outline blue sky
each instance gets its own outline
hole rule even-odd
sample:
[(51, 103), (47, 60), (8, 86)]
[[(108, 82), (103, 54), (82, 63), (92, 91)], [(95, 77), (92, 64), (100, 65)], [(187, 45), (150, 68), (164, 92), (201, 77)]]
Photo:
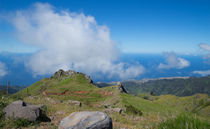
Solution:
[[(111, 37), (116, 43), (120, 44), (120, 47), (123, 52), (134, 53), (161, 53), (165, 51), (173, 51), (179, 53), (195, 53), (199, 51), (198, 43), (210, 43), (210, 1), (206, 0), (135, 0), (47, 0), (39, 0), (41, 1), (33, 0), (0, 0), (0, 14), (6, 15), (15, 11), (30, 8), (34, 3), (39, 2), (48, 3), (56, 7), (56, 10), (68, 10), (72, 12), (82, 12), (86, 15), (90, 15), (94, 17), (96, 21), (99, 25), (106, 25), (110, 30)], [(13, 26), (4, 20), (0, 20), (0, 51), (25, 52), (35, 52), (37, 49), (24, 44), (13, 35)]]
[(27, 77), (27, 84), (34, 82), (43, 77), (48, 77), (59, 69), (79, 71), (89, 75), (96, 80), (106, 81), (147, 78), (171, 76), (203, 76), (210, 75), (210, 0), (0, 0), (0, 81), (8, 79), (21, 82)]

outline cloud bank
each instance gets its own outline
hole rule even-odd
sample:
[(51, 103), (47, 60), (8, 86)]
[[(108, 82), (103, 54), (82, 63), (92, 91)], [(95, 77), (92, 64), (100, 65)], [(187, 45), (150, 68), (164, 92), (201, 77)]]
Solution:
[[(200, 48), (206, 52), (208, 52), (204, 55), (205, 63), (210, 64), (210, 45), (204, 43), (200, 43), (199, 46)], [(202, 76), (205, 76), (210, 75), (210, 70), (198, 70), (191, 72), (194, 74), (198, 74)]]
[(210, 70), (205, 70), (203, 71), (193, 71), (192, 73), (196, 74), (200, 74), (201, 76), (205, 76), (210, 75)]
[(158, 67), (160, 69), (169, 69), (173, 68), (180, 69), (190, 66), (190, 62), (184, 59), (185, 58), (177, 57), (177, 55), (173, 52), (165, 52), (163, 53), (165, 60), (166, 63), (164, 64), (165, 63), (160, 63)]
[(62, 10), (58, 11), (52, 6), (50, 4), (36, 3), (32, 8), (25, 10), (21, 10), (17, 11), (12, 19), (12, 22), (16, 29), (16, 36), (23, 42), (30, 45), (40, 48), (40, 51), (36, 52), (25, 64), (28, 68), (30, 68), (35, 75), (53, 74), (57, 70), (61, 68), (66, 70), (71, 69), (83, 72), (87, 74), (93, 75), (96, 73), (100, 73), (106, 75), (110, 77), (116, 76), (122, 79), (133, 78), (140, 75), (144, 72), (144, 68), (141, 64), (137, 63), (133, 65), (122, 62), (117, 62), (120, 51), (117, 46), (110, 37), (110, 33), (109, 28), (104, 25), (98, 25), (94, 17), (92, 16), (87, 16), (82, 13), (70, 12), (66, 10)]
[(7, 69), (5, 64), (1, 62), (0, 63), (0, 78), (6, 75), (7, 73)]
[(205, 50), (209, 52), (210, 52), (210, 45), (204, 43), (200, 43), (200, 45), (199, 45), (201, 49)]
[(200, 48), (206, 52), (208, 52), (204, 55), (205, 63), (210, 64), (210, 45), (204, 43), (200, 43), (202, 44), (199, 44)]

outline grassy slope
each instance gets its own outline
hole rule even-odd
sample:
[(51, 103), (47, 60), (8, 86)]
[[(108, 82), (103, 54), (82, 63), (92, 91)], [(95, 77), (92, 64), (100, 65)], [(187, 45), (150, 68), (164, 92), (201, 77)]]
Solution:
[[(68, 94), (70, 95), (54, 95), (56, 97), (60, 98), (61, 100), (70, 99), (84, 101), (93, 101), (102, 100), (105, 98), (101, 97), (102, 95), (102, 90), (94, 85), (89, 83), (88, 84), (88, 80), (86, 80), (83, 74), (75, 74), (70, 78), (64, 79), (66, 78), (57, 78), (59, 79), (52, 78), (48, 79), (48, 78), (43, 79), (37, 82), (29, 87), (24, 89), (16, 94), (17, 95), (27, 96), (32, 95), (42, 95), (43, 90), (44, 91), (48, 93), (61, 93), (67, 91), (71, 92)], [(51, 95), (52, 98), (54, 96), (52, 95)]]
[[(54, 79), (56, 78), (48, 79), (44, 79), (21, 91), (13, 96), (22, 96), (26, 102), (37, 104), (43, 104), (47, 106), (49, 116), (55, 116), (56, 119), (51, 122), (57, 122), (62, 118), (66, 116), (75, 111), (94, 110), (105, 111), (104, 105), (111, 105), (111, 107), (119, 107), (126, 111), (126, 105), (131, 105), (137, 110), (141, 111), (144, 114), (141, 116), (128, 114), (124, 112), (123, 114), (114, 113), (114, 112), (109, 113), (112, 118), (114, 124), (114, 128), (118, 128), (122, 127), (129, 128), (146, 128), (148, 127), (153, 128), (157, 127), (160, 122), (168, 119), (173, 118), (180, 114), (184, 112), (192, 115), (196, 114), (199, 118), (204, 119), (210, 121), (209, 119), (210, 105), (209, 107), (210, 100), (208, 95), (200, 94), (192, 96), (186, 97), (179, 97), (171, 95), (153, 96), (148, 96), (152, 99), (148, 100), (143, 97), (139, 97), (128, 94), (122, 94), (118, 92), (116, 86), (105, 87), (103, 88), (99, 88), (92, 84), (88, 83), (83, 74), (76, 74), (70, 78), (66, 78)], [(60, 93), (68, 90), (72, 92), (66, 95), (55, 95), (43, 96), (41, 92), (45, 91), (47, 92)], [(66, 103), (69, 100), (78, 100), (82, 102), (82, 107), (80, 107)], [(62, 111), (66, 113), (64, 114), (56, 115), (56, 111)]]

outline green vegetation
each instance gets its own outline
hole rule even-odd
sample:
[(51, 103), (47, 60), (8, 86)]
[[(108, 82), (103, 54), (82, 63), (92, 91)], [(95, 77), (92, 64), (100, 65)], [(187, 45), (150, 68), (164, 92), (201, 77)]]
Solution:
[(142, 112), (138, 109), (132, 106), (133, 105), (127, 105), (129, 106), (125, 105), (126, 109), (126, 112), (129, 114), (137, 115), (141, 116), (142, 114)]
[(16, 120), (12, 120), (15, 128), (26, 127), (34, 125), (35, 123), (27, 120), (25, 119), (14, 119)]
[[(117, 86), (112, 86), (100, 88), (97, 87), (88, 81), (84, 74), (77, 73), (68, 77), (46, 78), (41, 80), (17, 93), (13, 95), (4, 97), (4, 102), (0, 103), (2, 106), (1, 110), (9, 103), (15, 100), (21, 99), (28, 103), (35, 104), (43, 104), (42, 108), (47, 115), (48, 116), (53, 118), (52, 122), (48, 122), (35, 124), (31, 123), (27, 123), (27, 121), (21, 120), (13, 121), (15, 120), (5, 120), (0, 111), (0, 126), (3, 128), (8, 128), (15, 127), (20, 128), (29, 125), (25, 128), (48, 128), (52, 129), (57, 127), (61, 119), (67, 116), (71, 113), (77, 111), (106, 111), (107, 108), (120, 108), (124, 111), (120, 114), (116, 112), (107, 112), (112, 117), (114, 129), (126, 128), (129, 129), (137, 129), (152, 128), (157, 129), (166, 128), (166, 124), (172, 124), (177, 122), (177, 119), (181, 120), (182, 119), (190, 122), (194, 122), (196, 126), (199, 124), (198, 120), (203, 125), (197, 127), (205, 127), (206, 123), (210, 122), (210, 97), (206, 94), (196, 94), (192, 96), (180, 97), (173, 95), (164, 95), (156, 96), (155, 92), (151, 93), (151, 92), (142, 93), (137, 96), (129, 94), (119, 92)], [(69, 101), (76, 101), (74, 100), (82, 102), (82, 107), (69, 103)], [(181, 114), (187, 114), (188, 114), (187, 118), (179, 115)], [(192, 116), (196, 115), (196, 119)]]
[(136, 81), (128, 81), (122, 82), (127, 91), (130, 93), (137, 95), (141, 93), (151, 93), (151, 92), (156, 95), (161, 95), (170, 94), (178, 96), (188, 96), (193, 95), (199, 93), (204, 93), (210, 95), (210, 76), (206, 76), (208, 77), (191, 77), (187, 79), (176, 79), (178, 78), (170, 79), (163, 79), (151, 80), (146, 82)]
[(198, 118), (195, 116), (188, 115), (184, 114), (185, 115), (180, 115), (178, 116), (174, 119), (169, 119), (164, 122), (160, 123), (158, 127), (158, 129), (208, 129), (210, 127), (210, 123), (206, 121), (202, 121)]
[(20, 97), (20, 96), (24, 97), (29, 96), (44, 95), (44, 92), (48, 95), (52, 97), (58, 98), (61, 100), (66, 100), (70, 99), (75, 100), (86, 102), (95, 102), (99, 101), (104, 100), (104, 97), (101, 97), (103, 93), (103, 90), (90, 83), (88, 83), (88, 80), (83, 76), (85, 75), (78, 73), (80, 74), (75, 74), (73, 75), (69, 78), (52, 78), (48, 79), (48, 78), (43, 79), (29, 87), (26, 88), (14, 95), (14, 97)]

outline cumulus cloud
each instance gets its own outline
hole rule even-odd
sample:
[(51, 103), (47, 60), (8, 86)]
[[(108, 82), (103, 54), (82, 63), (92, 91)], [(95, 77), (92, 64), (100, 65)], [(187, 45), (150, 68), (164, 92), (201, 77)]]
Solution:
[(177, 57), (177, 55), (173, 52), (166, 52), (164, 53), (163, 53), (165, 60), (166, 63), (160, 63), (158, 67), (160, 69), (168, 69), (173, 68), (180, 69), (190, 66), (190, 62), (184, 59), (185, 58)]
[(6, 75), (7, 73), (7, 69), (5, 64), (1, 62), (0, 63), (0, 77), (2, 77)]
[(200, 74), (201, 76), (205, 76), (210, 75), (210, 70), (204, 70), (202, 71), (193, 71), (192, 73), (196, 74)]
[(122, 62), (117, 62), (120, 51), (117, 46), (110, 37), (110, 33), (109, 28), (104, 25), (99, 25), (93, 16), (88, 16), (82, 13), (70, 12), (66, 10), (62, 10), (58, 11), (52, 6), (50, 4), (36, 3), (32, 8), (25, 10), (21, 10), (17, 11), (12, 19), (12, 22), (16, 29), (16, 34), (19, 39), (24, 43), (38, 47), (41, 50), (37, 52), (26, 62), (26, 66), (31, 69), (34, 75), (50, 74), (61, 68), (66, 70), (71, 69), (79, 71), (84, 72), (92, 75), (99, 72), (103, 74), (109, 75), (109, 77), (117, 76), (122, 79), (131, 78), (138, 76), (144, 72), (144, 68), (141, 64), (137, 63), (133, 65)]

